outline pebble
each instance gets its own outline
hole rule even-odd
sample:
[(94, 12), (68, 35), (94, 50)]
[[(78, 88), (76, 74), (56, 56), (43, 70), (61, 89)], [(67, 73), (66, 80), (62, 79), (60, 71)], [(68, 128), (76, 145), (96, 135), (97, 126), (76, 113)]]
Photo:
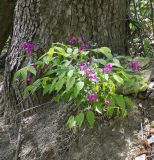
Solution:
[(148, 140), (148, 144), (150, 144), (150, 145), (154, 143), (154, 135), (151, 136), (151, 137), (146, 140)]
[(149, 89), (153, 89), (154, 87), (154, 82), (151, 82), (149, 85)]
[(154, 134), (154, 128), (150, 128), (150, 133), (153, 134)]
[(135, 158), (135, 160), (146, 160), (146, 155), (144, 154), (142, 155), (141, 155)]

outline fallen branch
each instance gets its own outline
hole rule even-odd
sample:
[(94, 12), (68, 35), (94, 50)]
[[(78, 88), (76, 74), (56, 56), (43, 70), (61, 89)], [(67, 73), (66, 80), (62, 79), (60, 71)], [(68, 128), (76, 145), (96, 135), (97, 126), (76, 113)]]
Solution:
[(31, 107), (33, 108), (26, 109), (18, 113), (17, 116), (22, 114), (23, 113), (27, 112), (34, 109), (41, 107), (45, 105), (52, 104), (53, 102), (54, 101), (49, 101), (49, 102), (41, 104), (37, 106)]

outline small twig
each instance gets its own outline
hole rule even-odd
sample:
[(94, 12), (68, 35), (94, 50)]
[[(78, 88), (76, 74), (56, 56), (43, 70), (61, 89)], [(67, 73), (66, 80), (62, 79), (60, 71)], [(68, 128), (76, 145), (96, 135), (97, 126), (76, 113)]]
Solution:
[(154, 156), (154, 154), (151, 155), (146, 157), (149, 158), (150, 158)]
[(31, 108), (24, 110), (18, 113), (16, 116), (20, 115), (25, 112), (27, 112), (34, 109), (41, 107), (45, 105), (53, 103), (53, 101), (48, 101), (48, 102), (41, 104), (37, 106), (35, 106)]

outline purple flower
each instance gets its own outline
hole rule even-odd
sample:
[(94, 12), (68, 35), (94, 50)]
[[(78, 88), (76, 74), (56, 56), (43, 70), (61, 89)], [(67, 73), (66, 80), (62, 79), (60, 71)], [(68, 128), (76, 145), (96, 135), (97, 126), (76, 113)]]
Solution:
[(35, 69), (37, 66), (34, 62), (33, 64), (31, 64)]
[(89, 46), (86, 44), (82, 44), (79, 49), (80, 51), (84, 50), (89, 49)]
[(93, 76), (93, 79), (97, 79), (97, 75), (96, 72)]
[(32, 53), (34, 51), (35, 45), (33, 44), (31, 44), (27, 41), (28, 42), (24, 42), (24, 44), (19, 46), (20, 51), (21, 50), (24, 49), (28, 54)]
[(97, 73), (96, 73), (91, 70), (87, 70), (85, 74), (86, 74), (86, 75), (89, 79), (90, 80), (94, 80), (94, 82), (97, 78)]
[(102, 67), (102, 73), (107, 72), (105, 73), (110, 73), (111, 71), (112, 65), (111, 64), (107, 64), (103, 69)]
[(87, 97), (87, 101), (96, 102), (98, 102), (97, 93), (95, 92), (91, 93), (93, 94), (88, 94)]
[(81, 62), (79, 64), (80, 68), (82, 66), (84, 66), (84, 64), (85, 63)]
[(85, 66), (81, 69), (85, 71), (87, 70), (87, 67)]
[(84, 62), (80, 62), (79, 65), (80, 70), (82, 70), (86, 71), (87, 70), (89, 65), (90, 65), (90, 62), (86, 61), (88, 62), (82, 63)]
[(109, 98), (108, 101), (107, 99), (104, 103), (104, 106), (107, 107), (111, 101)]
[(109, 69), (113, 68), (112, 67), (111, 64), (107, 64), (105, 67)]
[(49, 64), (45, 64), (45, 68), (49, 68)]
[(87, 76), (91, 74), (93, 74), (96, 73), (91, 70), (87, 70), (86, 73)]
[(88, 68), (90, 64), (90, 62), (88, 61), (84, 63), (82, 62), (79, 63), (79, 69), (82, 71), (84, 71), (84, 73), (89, 79), (90, 80), (96, 80), (97, 78), (97, 73), (96, 73), (90, 69), (88, 69)]
[(32, 81), (33, 79), (33, 77), (32, 76), (28, 76), (26, 80), (27, 82), (28, 83)]
[(137, 71), (140, 70), (141, 66), (141, 63), (138, 61), (134, 61), (130, 62), (130, 64), (131, 68), (132, 66), (133, 71)]
[(71, 37), (70, 35), (69, 43), (72, 45), (76, 43), (76, 37), (72, 35)]
[(90, 64), (90, 62), (88, 61), (84, 64), (88, 67)]

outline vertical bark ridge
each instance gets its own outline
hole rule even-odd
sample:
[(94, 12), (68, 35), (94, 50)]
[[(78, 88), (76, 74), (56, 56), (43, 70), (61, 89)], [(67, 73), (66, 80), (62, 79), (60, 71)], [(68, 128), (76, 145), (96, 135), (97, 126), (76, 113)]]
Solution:
[(1, 0), (0, 3), (0, 25), (1, 23), (0, 28), (0, 53), (1, 53), (10, 33), (12, 28), (13, 18), (13, 14), (16, 1), (17, 0)]
[(8, 55), (6, 59), (5, 72), (5, 100), (6, 104), (5, 113), (6, 120), (8, 117), (12, 117), (13, 112), (15, 115), (16, 111), (22, 110), (21, 109), (22, 103), (18, 107), (17, 104), (21, 102), (21, 98), (18, 91), (12, 87), (12, 81), (13, 75), (16, 71), (22, 65), (22, 61), (20, 61), (18, 57), (22, 56), (20, 51), (19, 49), (19, 45), (26, 41), (33, 41), (38, 28), (39, 28), (39, 20), (38, 22), (39, 14), (39, 10), (40, 0), (18, 0), (15, 9), (15, 15), (13, 27), (13, 33), (11, 39), (11, 43), (8, 51)]

